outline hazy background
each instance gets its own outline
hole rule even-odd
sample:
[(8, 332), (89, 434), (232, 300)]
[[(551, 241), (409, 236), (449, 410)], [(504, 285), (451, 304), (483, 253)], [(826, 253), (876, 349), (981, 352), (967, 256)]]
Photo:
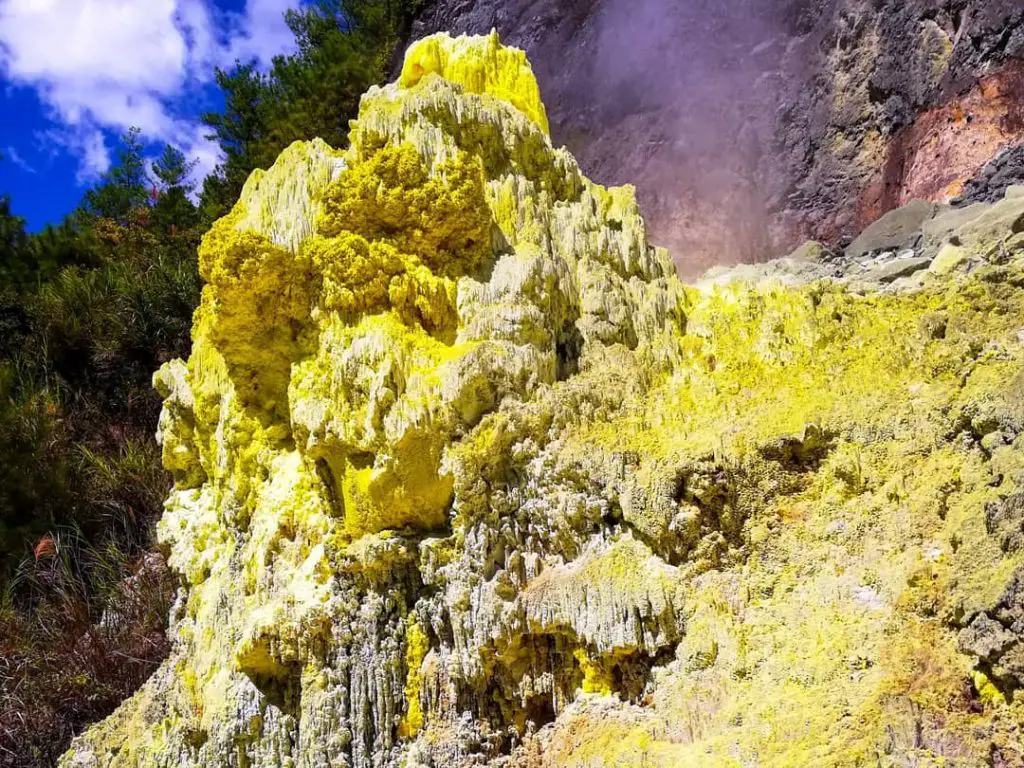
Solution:
[(532, 59), (552, 121), (554, 141), (568, 145), (590, 177), (605, 184), (636, 183), (655, 241), (670, 248), (683, 270), (693, 274), (714, 263), (762, 258), (774, 248), (769, 211), (783, 203), (790, 192), (786, 178), (772, 172), (776, 159), (788, 151), (778, 131), (783, 93), (794, 81), (792, 40), (811, 29), (830, 0), (575, 0), (557, 3), (546, 0), (440, 2), (426, 12), (416, 36), (435, 30), (480, 33), (496, 27), (506, 41), (524, 48)]

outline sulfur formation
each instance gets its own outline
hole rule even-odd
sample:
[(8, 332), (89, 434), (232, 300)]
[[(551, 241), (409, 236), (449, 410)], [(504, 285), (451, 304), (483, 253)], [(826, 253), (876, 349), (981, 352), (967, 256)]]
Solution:
[(252, 174), (236, 207), (205, 236), (198, 259), (205, 286), (194, 324), (192, 356), (161, 368), (154, 380), (165, 400), (158, 438), (175, 481), (158, 534), (182, 585), (169, 623), (174, 651), (153, 678), (113, 715), (74, 741), (63, 768), (202, 766), (252, 768), (430, 766), (939, 765), (1020, 764), (1018, 687), (1024, 682), (1024, 503), (1021, 499), (1024, 402), (1024, 199), (1016, 196), (966, 215), (932, 210), (933, 253), (839, 266), (811, 248), (798, 258), (684, 287), (664, 252), (649, 245), (632, 187), (604, 188), (586, 179), (567, 151), (553, 147), (539, 90), (524, 54), (490, 37), (453, 39), (440, 34), (412, 46), (398, 82), (366, 93), (345, 152), (316, 141), (290, 146), (271, 169)]

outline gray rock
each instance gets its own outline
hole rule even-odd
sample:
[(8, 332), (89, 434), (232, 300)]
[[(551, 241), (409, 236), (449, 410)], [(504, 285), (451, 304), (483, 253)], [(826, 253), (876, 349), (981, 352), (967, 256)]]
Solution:
[(753, 285), (761, 285), (772, 282), (776, 282), (786, 285), (802, 285), (829, 278), (836, 279), (840, 277), (842, 272), (841, 265), (834, 265), (806, 258), (796, 258), (792, 256), (763, 263), (737, 265), (733, 267), (715, 267), (704, 274), (693, 286), (701, 290), (708, 290), (733, 283), (747, 283)]
[(975, 618), (969, 627), (961, 631), (957, 641), (961, 652), (972, 654), (987, 662), (997, 661), (1008, 649), (1017, 644), (1018, 638), (1012, 633), (1006, 630), (1002, 625), (984, 613)]
[(920, 200), (913, 200), (907, 205), (889, 212), (865, 230), (845, 251), (847, 257), (856, 259), (865, 255), (887, 250), (902, 250), (915, 245), (920, 240), (923, 223), (934, 216), (937, 205)]
[(1009, 195), (1011, 189), (1023, 189), (1019, 185), (1024, 179), (1024, 144), (1007, 148), (998, 154), (967, 183), (958, 202), (996, 202), (1003, 198), (1004, 194)]
[(990, 207), (975, 218), (959, 227), (950, 238), (953, 243), (970, 249), (985, 252), (1013, 235), (1024, 232), (1024, 197), (1008, 196), (1002, 201)]
[(820, 262), (827, 262), (835, 259), (835, 253), (826, 245), (818, 241), (810, 240), (802, 244), (789, 254), (786, 258), (791, 261)]
[(990, 668), (994, 677), (1015, 688), (1024, 685), (1024, 569), (1018, 568), (1010, 580), (1003, 594), (995, 605), (973, 616), (966, 627), (959, 634), (958, 645), (961, 652), (975, 656), (980, 666)]
[(956, 231), (973, 221), (987, 211), (991, 206), (985, 203), (977, 203), (961, 208), (942, 207), (934, 217), (926, 221), (922, 225), (923, 247), (924, 253), (933, 256), (938, 253), (942, 246), (949, 241)]
[(908, 276), (899, 278), (885, 286), (885, 292), (890, 293), (902, 293), (915, 292), (924, 288), (926, 284), (926, 276), (928, 273), (924, 271), (920, 271)]
[(912, 275), (917, 272), (927, 269), (933, 260), (929, 257), (914, 257), (902, 257), (882, 264), (869, 270), (858, 279), (864, 282), (886, 285), (892, 283), (898, 279)]
[(963, 248), (946, 242), (940, 248), (929, 268), (930, 272), (935, 275), (946, 275), (958, 269), (969, 271), (972, 266), (981, 260)]

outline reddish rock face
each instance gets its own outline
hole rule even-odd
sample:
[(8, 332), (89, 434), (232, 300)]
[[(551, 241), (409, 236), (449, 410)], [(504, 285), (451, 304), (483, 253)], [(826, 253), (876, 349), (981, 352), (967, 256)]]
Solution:
[[(654, 241), (669, 247), (683, 275), (695, 275), (710, 265), (762, 259), (784, 254), (808, 237), (843, 246), (880, 215), (914, 197), (948, 202), (967, 185), (974, 194), (999, 193), (994, 187), (1024, 175), (1024, 152), (1007, 167), (992, 168), (993, 157), (1024, 142), (1024, 5), (1018, 0), (511, 0), (434, 0), (414, 27), (414, 37), (436, 30), (481, 33), (496, 27), (506, 41), (528, 50), (548, 105), (554, 141), (568, 145), (590, 177), (603, 183), (635, 183)], [(980, 171), (987, 178), (981, 193), (970, 182)]]
[(1013, 60), (997, 71), (981, 78), (977, 84), (964, 93), (956, 95), (940, 106), (924, 110), (910, 126), (900, 131), (888, 145), (883, 167), (862, 195), (858, 204), (857, 226), (864, 228), (883, 214), (916, 198), (945, 204), (961, 195), (967, 182), (975, 177), (1001, 151), (1024, 140), (1024, 61)]

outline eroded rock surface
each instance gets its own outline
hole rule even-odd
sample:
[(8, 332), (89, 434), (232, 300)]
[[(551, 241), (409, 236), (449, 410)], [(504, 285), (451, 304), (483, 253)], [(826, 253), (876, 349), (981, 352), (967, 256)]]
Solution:
[(492, 37), (432, 37), (411, 48), (397, 83), (368, 92), (345, 152), (315, 142), (293, 145), (269, 171), (254, 173), (234, 210), (205, 236), (199, 257), (205, 286), (190, 360), (170, 363), (154, 379), (166, 400), (160, 428), (165, 463), (176, 479), (158, 533), (181, 585), (170, 623), (174, 651), (153, 678), (115, 714), (76, 739), (63, 768), (169, 766), (272, 768), (402, 766), (1017, 765), (1022, 712), (1019, 494), (1024, 491), (1024, 240), (1017, 194), (932, 231), (937, 256), (923, 251), (925, 220), (907, 255), (869, 248), (855, 258), (809, 243), (787, 261), (720, 274), (692, 287), (680, 283), (665, 252), (650, 246), (633, 189), (596, 186), (547, 135), (547, 115), (526, 57)]

